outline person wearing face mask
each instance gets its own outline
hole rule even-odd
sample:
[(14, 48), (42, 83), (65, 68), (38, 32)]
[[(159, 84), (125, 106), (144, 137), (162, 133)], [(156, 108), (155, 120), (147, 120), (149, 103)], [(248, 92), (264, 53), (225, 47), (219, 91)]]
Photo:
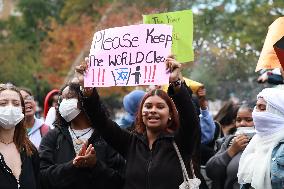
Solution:
[[(47, 135), (43, 138), (39, 148), (41, 180), (44, 188), (60, 189), (75, 188), (85, 189), (94, 188), (98, 189), (117, 188), (119, 189), (123, 182), (122, 173), (125, 162), (102, 138), (94, 128), (94, 124), (100, 124), (98, 123), (91, 123), (89, 118), (85, 112), (85, 105), (83, 102), (84, 97), (79, 84), (71, 83), (63, 87), (59, 93), (59, 102), (57, 110), (56, 120), (54, 124), (55, 128), (49, 131)], [(95, 113), (91, 116), (97, 116)]]
[(206, 165), (206, 171), (207, 175), (212, 181), (212, 188), (217, 189), (238, 189), (241, 187), (238, 183), (237, 177), (238, 165), (241, 155), (243, 151), (246, 147), (250, 139), (255, 132), (254, 129), (254, 125), (252, 117), (252, 113), (253, 109), (249, 104), (242, 104), (238, 110), (236, 118), (236, 125), (237, 131), (233, 134), (228, 136), (222, 145), (220, 149), (214, 156), (210, 158)]
[[(190, 90), (183, 81), (181, 73), (181, 64), (171, 57), (167, 57), (165, 62), (167, 68), (170, 73), (170, 84), (168, 94), (162, 90), (158, 89), (154, 89), (148, 92), (143, 98), (137, 113), (134, 132), (129, 132), (119, 127), (115, 122), (110, 119), (102, 105), (98, 94), (95, 88), (88, 90), (87, 94), (88, 98), (84, 99), (84, 104), (86, 104), (86, 111), (97, 129), (102, 135), (105, 140), (125, 158), (127, 164), (126, 169), (124, 189), (143, 189), (147, 188), (166, 189), (186, 188), (184, 184), (188, 183), (198, 188), (200, 184), (200, 180), (196, 178), (192, 165), (192, 156), (200, 142), (200, 133), (199, 120), (191, 98)], [(76, 67), (76, 71), (82, 75), (87, 69), (87, 64)], [(186, 169), (190, 179), (184, 182), (185, 169)], [(181, 159), (186, 165), (181, 165)], [(79, 78), (79, 83), (84, 83)]]
[(48, 132), (49, 128), (49, 126), (44, 124), (44, 121), (35, 117), (36, 107), (36, 103), (32, 94), (28, 89), (24, 88), (20, 88), (20, 92), (24, 100), (25, 104), (25, 125), (27, 128), (27, 132), (30, 140), (36, 147), (37, 148), (39, 147), (42, 137)]
[(29, 140), (26, 134), (26, 128), (24, 124), (24, 114), (25, 106), (24, 101), (18, 89), (17, 90), (14, 86), (8, 85), (7, 86), (2, 84), (0, 88), (0, 182), (0, 188), (3, 189), (36, 189), (40, 188), (39, 167), (39, 159), (38, 154), (36, 149), (33, 145)]
[(242, 189), (254, 188), (255, 189), (284, 189), (284, 157), (283, 159), (284, 150), (284, 90), (276, 88), (264, 88), (257, 96), (257, 101), (256, 106), (252, 113), (253, 119), (255, 125), (256, 133), (251, 140), (249, 144), (244, 151), (240, 159), (238, 173), (238, 182), (242, 185)]

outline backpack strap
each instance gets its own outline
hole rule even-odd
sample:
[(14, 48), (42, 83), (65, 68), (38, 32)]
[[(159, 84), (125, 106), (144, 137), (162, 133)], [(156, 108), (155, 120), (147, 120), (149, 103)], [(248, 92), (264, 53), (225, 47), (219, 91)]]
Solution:
[(49, 130), (49, 126), (45, 124), (43, 124), (40, 128), (40, 133), (42, 137), (46, 135)]

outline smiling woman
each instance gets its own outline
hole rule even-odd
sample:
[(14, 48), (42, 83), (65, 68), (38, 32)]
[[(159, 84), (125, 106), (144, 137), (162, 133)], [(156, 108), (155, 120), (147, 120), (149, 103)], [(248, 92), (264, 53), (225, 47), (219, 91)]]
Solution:
[(159, 135), (162, 130), (165, 130), (169, 133), (173, 133), (179, 126), (179, 120), (177, 111), (175, 106), (173, 102), (168, 95), (164, 91), (155, 89), (146, 94), (141, 103), (144, 106), (141, 106), (138, 112), (136, 124), (136, 131), (142, 135), (146, 130), (149, 135), (151, 133), (155, 133)]
[(168, 120), (169, 122), (171, 118), (169, 116), (169, 107), (165, 101), (160, 97), (156, 95), (148, 98), (145, 102), (142, 109), (143, 123), (145, 123), (147, 125), (147, 129), (149, 129), (153, 131), (157, 130), (166, 129), (168, 124)]
[[(135, 131), (130, 133), (122, 129), (108, 117), (107, 112), (102, 105), (97, 92), (95, 88), (85, 99), (84, 97), (84, 102), (88, 116), (98, 131), (102, 134), (103, 138), (125, 158), (127, 163), (125, 174), (125, 180), (124, 189), (130, 189), (134, 188), (139, 189), (151, 188), (160, 189), (177, 189), (184, 181), (183, 172), (181, 167), (179, 158), (173, 144), (176, 143), (183, 159), (187, 166), (187, 170), (194, 179), (194, 172), (190, 167), (192, 156), (199, 143), (199, 122), (191, 97), (190, 90), (183, 81), (181, 73), (181, 65), (172, 58), (168, 57), (165, 62), (170, 74), (170, 85), (168, 94), (161, 90), (156, 89), (149, 92), (144, 96), (137, 114), (135, 125)], [(83, 73), (85, 68), (81, 66), (76, 68), (78, 73)], [(198, 187), (199, 183), (194, 186)], [(194, 182), (188, 181), (192, 184)]]
[(15, 189), (13, 188), (34, 189), (39, 188), (39, 161), (37, 152), (35, 148), (32, 144), (27, 137), (24, 124), (24, 112), (25, 108), (24, 101), (18, 89), (17, 89), (10, 85), (8, 86), (2, 85), (0, 88), (0, 168), (0, 188), (3, 189)]

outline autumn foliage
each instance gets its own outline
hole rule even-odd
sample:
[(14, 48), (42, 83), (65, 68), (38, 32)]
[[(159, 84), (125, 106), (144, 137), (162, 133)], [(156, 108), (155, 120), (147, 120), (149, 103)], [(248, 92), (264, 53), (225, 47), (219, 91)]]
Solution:
[(60, 25), (55, 22), (54, 21), (51, 25), (52, 30), (48, 34), (48, 38), (43, 42), (41, 47), (42, 51), (42, 62), (45, 69), (43, 74), (45, 79), (49, 82), (51, 86), (56, 87), (61, 86), (73, 62), (76, 57), (80, 52), (84, 46), (86, 42), (90, 39), (93, 33), (94, 29), (94, 25), (89, 17), (82, 17), (79, 24), (74, 24)]
[[(142, 19), (142, 12), (136, 6), (125, 6), (125, 4), (115, 3), (117, 4), (110, 4), (103, 6), (99, 9), (97, 7), (96, 12), (101, 13), (101, 18), (96, 21), (87, 16), (82, 16), (79, 23), (68, 23), (64, 25), (60, 25), (54, 21), (51, 25), (51, 30), (48, 34), (48, 38), (43, 42), (41, 47), (42, 51), (42, 63), (45, 68), (43, 76), (49, 83), (53, 87), (60, 87), (63, 83), (67, 74), (72, 67), (73, 62), (80, 53), (85, 50), (84, 54), (88, 55), (89, 48), (83, 48), (87, 45), (90, 45), (94, 32), (103, 29), (121, 26), (141, 23)], [(107, 89), (101, 89), (102, 95), (106, 95), (115, 93), (118, 94), (124, 94), (130, 90), (119, 87), (112, 87)]]

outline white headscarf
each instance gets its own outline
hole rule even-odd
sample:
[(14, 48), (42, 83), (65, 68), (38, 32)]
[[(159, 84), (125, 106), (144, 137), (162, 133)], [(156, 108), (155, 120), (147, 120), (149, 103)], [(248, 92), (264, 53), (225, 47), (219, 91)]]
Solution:
[(254, 110), (252, 114), (255, 127), (257, 133), (252, 139), (248, 145), (245, 149), (240, 159), (238, 173), (238, 181), (240, 184), (251, 183), (251, 186), (256, 189), (271, 189), (270, 166), (272, 150), (278, 144), (280, 140), (284, 139), (284, 90), (273, 88), (266, 88), (259, 93), (257, 97), (259, 98), (262, 97), (267, 102), (266, 111), (264, 112), (257, 112)]

